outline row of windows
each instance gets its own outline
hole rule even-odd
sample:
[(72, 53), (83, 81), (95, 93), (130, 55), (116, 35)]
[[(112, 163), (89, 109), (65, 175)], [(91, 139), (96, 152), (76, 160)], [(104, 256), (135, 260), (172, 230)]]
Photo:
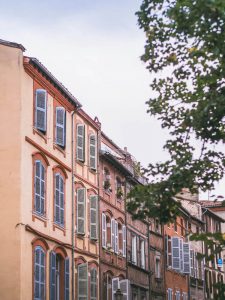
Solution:
[[(35, 127), (45, 135), (47, 131), (47, 91), (43, 89), (36, 89), (35, 106)], [(66, 146), (66, 111), (64, 107), (56, 107), (55, 112), (55, 144), (63, 148), (67, 147)], [(77, 160), (82, 161), (80, 162), (85, 162), (85, 125), (81, 124), (77, 124), (76, 137), (77, 137), (76, 154)], [(91, 169), (96, 170), (97, 164), (97, 139), (95, 134), (89, 134), (89, 165)]]
[[(35, 160), (34, 189), (34, 212), (41, 216), (46, 216), (46, 168), (44, 164), (41, 160)], [(65, 179), (61, 173), (56, 172), (54, 175), (54, 223), (61, 227), (65, 227)], [(76, 190), (77, 202), (76, 200), (77, 206), (76, 208), (77, 212), (77, 234), (85, 234), (86, 230), (85, 226), (86, 224), (86, 188), (79, 188)], [(98, 210), (98, 195), (90, 195), (90, 239), (97, 239), (98, 232), (97, 228)]]

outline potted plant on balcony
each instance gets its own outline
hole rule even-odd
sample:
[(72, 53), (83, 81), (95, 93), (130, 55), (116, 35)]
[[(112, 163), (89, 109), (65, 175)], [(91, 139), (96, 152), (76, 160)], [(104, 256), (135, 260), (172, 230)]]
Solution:
[(111, 191), (111, 185), (109, 180), (108, 179), (104, 181), (104, 189), (107, 191)]
[(118, 189), (117, 187), (117, 191), (116, 195), (118, 199), (121, 199), (123, 196), (123, 191), (121, 187), (119, 187)]

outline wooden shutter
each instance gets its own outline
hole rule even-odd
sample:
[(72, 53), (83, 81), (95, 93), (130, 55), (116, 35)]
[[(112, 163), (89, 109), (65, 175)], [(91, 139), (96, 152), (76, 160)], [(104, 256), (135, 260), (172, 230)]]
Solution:
[(63, 178), (59, 173), (55, 174), (55, 222), (59, 225), (63, 227), (64, 225), (64, 180)]
[(102, 247), (106, 248), (107, 235), (106, 220), (106, 216), (103, 212), (102, 215)]
[(78, 189), (77, 190), (77, 233), (80, 234), (84, 234), (85, 232), (85, 188), (80, 188)]
[(190, 250), (190, 273), (193, 278), (195, 275), (194, 260), (194, 250)]
[(94, 196), (90, 196), (90, 238), (96, 240), (98, 235), (97, 231), (98, 213), (98, 196), (96, 195), (92, 195)]
[(90, 275), (90, 300), (97, 300), (97, 271), (94, 267), (92, 270), (91, 268)]
[(69, 300), (70, 296), (69, 298), (70, 292), (69, 288), (70, 286), (70, 268), (69, 259), (68, 256), (65, 260), (65, 267), (64, 265), (65, 271), (65, 285), (64, 283), (65, 290), (65, 294), (64, 298), (65, 300)]
[(114, 249), (115, 253), (117, 253), (118, 255), (119, 249), (118, 244), (119, 240), (118, 235), (118, 223), (119, 222), (115, 221), (115, 251)]
[(34, 202), (34, 209), (36, 213), (43, 215), (45, 214), (45, 169), (41, 161), (37, 160), (36, 162), (35, 160), (35, 177), (34, 184), (35, 188), (34, 197), (35, 197)]
[(137, 264), (137, 244), (136, 235), (133, 235), (132, 238), (132, 263)]
[(56, 133), (55, 131), (56, 144), (57, 144), (63, 147), (65, 146), (65, 135), (66, 131), (65, 126), (66, 125), (65, 118), (66, 118), (65, 109), (62, 107), (56, 107)]
[(82, 264), (78, 265), (78, 300), (88, 300), (88, 274), (87, 263)]
[(180, 269), (180, 253), (179, 242), (179, 238), (175, 237), (172, 237), (172, 268), (175, 270), (179, 271)]
[(140, 250), (141, 254), (140, 252), (141, 258), (141, 268), (144, 268), (145, 270), (145, 242), (144, 240), (140, 240)]
[(111, 219), (111, 246), (113, 250), (114, 252), (115, 250), (115, 220), (113, 219)]
[(180, 246), (180, 272), (183, 272), (184, 265), (183, 260), (183, 239), (181, 239), (179, 240)]
[(189, 243), (183, 243), (183, 273), (188, 274), (190, 274), (190, 248)]
[(45, 253), (42, 247), (38, 246), (34, 248), (36, 249), (35, 250), (34, 257), (35, 255), (34, 262), (34, 298), (37, 299), (45, 299)]
[(130, 283), (128, 279), (124, 279), (126, 280), (120, 280), (119, 284), (121, 292), (123, 293), (123, 300), (130, 300)]
[(116, 278), (112, 278), (112, 300), (116, 300), (115, 294), (120, 285), (119, 284), (119, 279), (117, 276)]
[(90, 135), (89, 144), (89, 153), (90, 151), (89, 155), (91, 156), (89, 158), (90, 162), (89, 160), (90, 167), (91, 169), (96, 170), (96, 144), (97, 146), (96, 139), (96, 135), (92, 135), (94, 134)]
[(168, 300), (173, 300), (173, 292), (171, 288), (168, 288), (167, 292)]
[(50, 277), (50, 300), (55, 300), (56, 296), (56, 256), (55, 252), (51, 251), (50, 254), (50, 271), (49, 269)]
[(83, 162), (85, 161), (85, 129), (84, 125), (80, 124), (78, 124), (77, 127), (77, 160), (79, 160)]
[(35, 118), (35, 127), (40, 130), (44, 132), (46, 132), (46, 119), (47, 113), (46, 104), (47, 94), (46, 90), (41, 89), (37, 89), (36, 92), (36, 99)]
[(123, 244), (122, 251), (123, 257), (126, 257), (126, 227), (124, 224), (122, 227), (122, 234)]

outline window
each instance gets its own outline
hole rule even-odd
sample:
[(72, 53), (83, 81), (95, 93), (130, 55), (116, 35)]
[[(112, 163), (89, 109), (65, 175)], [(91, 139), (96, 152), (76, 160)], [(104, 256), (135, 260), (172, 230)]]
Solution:
[(88, 267), (87, 263), (82, 264), (78, 265), (78, 296), (78, 300), (88, 300)]
[(96, 151), (97, 153), (96, 148), (97, 148), (96, 145), (97, 145), (96, 140), (96, 136), (92, 134), (91, 136), (90, 134), (89, 145), (89, 156), (90, 154), (89, 160), (89, 164), (91, 169), (96, 170), (97, 161), (95, 160), (97, 160)]
[(77, 233), (80, 234), (85, 234), (85, 190), (86, 192), (85, 188), (81, 188), (77, 189)]
[(103, 184), (104, 190), (108, 192), (112, 192), (110, 180), (110, 174), (107, 168), (104, 168), (103, 179)]
[(173, 290), (170, 288), (168, 288), (167, 291), (167, 300), (173, 300)]
[(106, 220), (106, 216), (103, 212), (102, 215), (102, 247), (105, 248), (106, 248), (107, 242), (107, 227)]
[(137, 264), (137, 239), (136, 235), (133, 235), (132, 238), (132, 248), (131, 253), (132, 251), (132, 257), (131, 257), (132, 259), (132, 263)]
[(35, 174), (34, 193), (34, 209), (35, 213), (42, 215), (46, 214), (45, 213), (45, 168), (41, 161), (40, 160), (36, 160), (35, 163)]
[(60, 146), (64, 148), (65, 147), (66, 131), (66, 113), (64, 108), (62, 107), (56, 107), (56, 119), (55, 136), (55, 143)]
[(116, 195), (117, 199), (121, 199), (123, 196), (122, 182), (121, 181), (119, 177), (116, 177)]
[(78, 160), (82, 162), (86, 161), (85, 160), (85, 126), (81, 124), (78, 124), (77, 127), (77, 154), (76, 152), (77, 160)]
[(115, 219), (115, 228), (114, 232), (115, 232), (114, 238), (115, 236), (114, 248), (114, 252), (118, 254), (119, 250), (119, 242), (118, 227), (118, 223)]
[(122, 236), (123, 242), (122, 253), (123, 257), (126, 257), (126, 227), (124, 224), (122, 227)]
[(70, 268), (69, 263), (69, 258), (67, 257), (63, 257), (61, 253), (57, 253), (51, 250), (50, 255), (50, 300), (58, 300), (62, 299), (69, 300), (69, 293), (70, 295), (69, 288), (70, 276), (69, 272)]
[(184, 223), (182, 217), (180, 221), (181, 221), (181, 236), (185, 236)]
[(98, 197), (97, 195), (94, 195), (90, 196), (90, 238), (94, 240), (96, 240), (98, 236), (97, 228), (98, 216)]
[(167, 265), (168, 267), (172, 267), (172, 250), (171, 237), (167, 235), (166, 238), (166, 244), (165, 242), (166, 248), (166, 252), (167, 256), (166, 257), (167, 261)]
[(156, 257), (155, 264), (155, 278), (161, 278), (160, 263), (160, 258), (158, 257)]
[(92, 268), (90, 272), (90, 287), (91, 285), (90, 294), (90, 299), (93, 300), (97, 300), (97, 270), (94, 268)]
[(119, 277), (114, 277), (116, 278), (112, 278), (112, 300), (116, 300), (115, 294), (118, 288), (119, 289), (120, 289), (123, 294), (123, 299), (125, 300), (129, 300), (130, 298), (130, 288), (129, 281), (126, 279), (124, 279), (120, 280)]
[(190, 272), (190, 248), (189, 243), (183, 243), (183, 271), (185, 274), (189, 274)]
[(47, 116), (47, 109), (46, 105), (47, 99), (47, 94), (46, 90), (41, 89), (37, 89), (36, 91), (35, 104), (35, 126), (36, 128), (44, 133), (46, 133), (47, 126), (46, 122)]
[(55, 209), (54, 214), (55, 223), (62, 227), (64, 227), (64, 180), (61, 174), (57, 173), (56, 175), (55, 173)]
[(183, 300), (188, 300), (187, 293), (185, 292), (183, 292)]
[(178, 232), (177, 225), (177, 219), (174, 223), (174, 231), (177, 232)]
[(180, 291), (176, 291), (176, 298), (174, 299), (179, 300), (180, 300)]
[(160, 233), (161, 235), (161, 226), (158, 219), (155, 219), (155, 231), (156, 233)]
[(45, 275), (45, 262), (46, 258), (45, 257), (45, 253), (42, 247), (38, 246), (36, 246), (34, 252), (34, 300), (45, 300), (45, 293), (46, 295), (45, 286), (45, 280), (46, 282)]
[(114, 252), (115, 248), (115, 221), (112, 217), (111, 222), (111, 246)]
[(140, 263), (141, 268), (145, 269), (145, 242), (144, 240), (140, 240), (140, 252), (141, 256)]
[(172, 268), (175, 270), (179, 271), (180, 269), (180, 251), (179, 238), (175, 237), (172, 237)]

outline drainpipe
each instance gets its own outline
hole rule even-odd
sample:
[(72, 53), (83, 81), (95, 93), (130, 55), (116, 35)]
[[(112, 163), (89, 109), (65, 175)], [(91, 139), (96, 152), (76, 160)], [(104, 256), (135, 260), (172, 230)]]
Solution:
[(149, 289), (149, 300), (151, 299), (151, 271), (150, 266), (151, 268), (150, 257), (150, 232), (149, 228), (150, 222), (148, 218), (148, 222), (147, 220), (148, 223), (147, 228), (148, 232), (147, 230), (148, 246), (148, 267), (149, 271), (148, 273)]
[(75, 290), (74, 286), (75, 282), (74, 277), (75, 270), (74, 261), (74, 240), (75, 239), (74, 232), (74, 211), (74, 124), (73, 119), (74, 121), (74, 115), (75, 111), (73, 111), (72, 114), (71, 127), (72, 125), (72, 152), (71, 156), (72, 164), (72, 187), (71, 185), (72, 191), (72, 227), (72, 231), (71, 235), (72, 241), (72, 300), (76, 299), (75, 298)]
[[(97, 177), (98, 195), (98, 214), (99, 218), (98, 229), (98, 247), (99, 265), (99, 279), (98, 283), (99, 295), (100, 296), (99, 299), (101, 299), (101, 297), (103, 294), (103, 290), (101, 290), (101, 286), (105, 287), (102, 281), (101, 271), (100, 254), (100, 246), (101, 234), (100, 221), (101, 217), (100, 210), (100, 182), (99, 178), (100, 174), (100, 154), (101, 136), (101, 128), (99, 128), (97, 136), (98, 136), (97, 145)], [(108, 294), (108, 289), (107, 292)]]
[(125, 191), (124, 190), (125, 194), (125, 200), (124, 204), (125, 218), (126, 234), (126, 277), (128, 280), (128, 255), (127, 251), (128, 253), (127, 248), (127, 235), (128, 231), (127, 224), (127, 212), (126, 208), (127, 196), (127, 177), (124, 178), (126, 178), (125, 183), (125, 189), (124, 187)]

